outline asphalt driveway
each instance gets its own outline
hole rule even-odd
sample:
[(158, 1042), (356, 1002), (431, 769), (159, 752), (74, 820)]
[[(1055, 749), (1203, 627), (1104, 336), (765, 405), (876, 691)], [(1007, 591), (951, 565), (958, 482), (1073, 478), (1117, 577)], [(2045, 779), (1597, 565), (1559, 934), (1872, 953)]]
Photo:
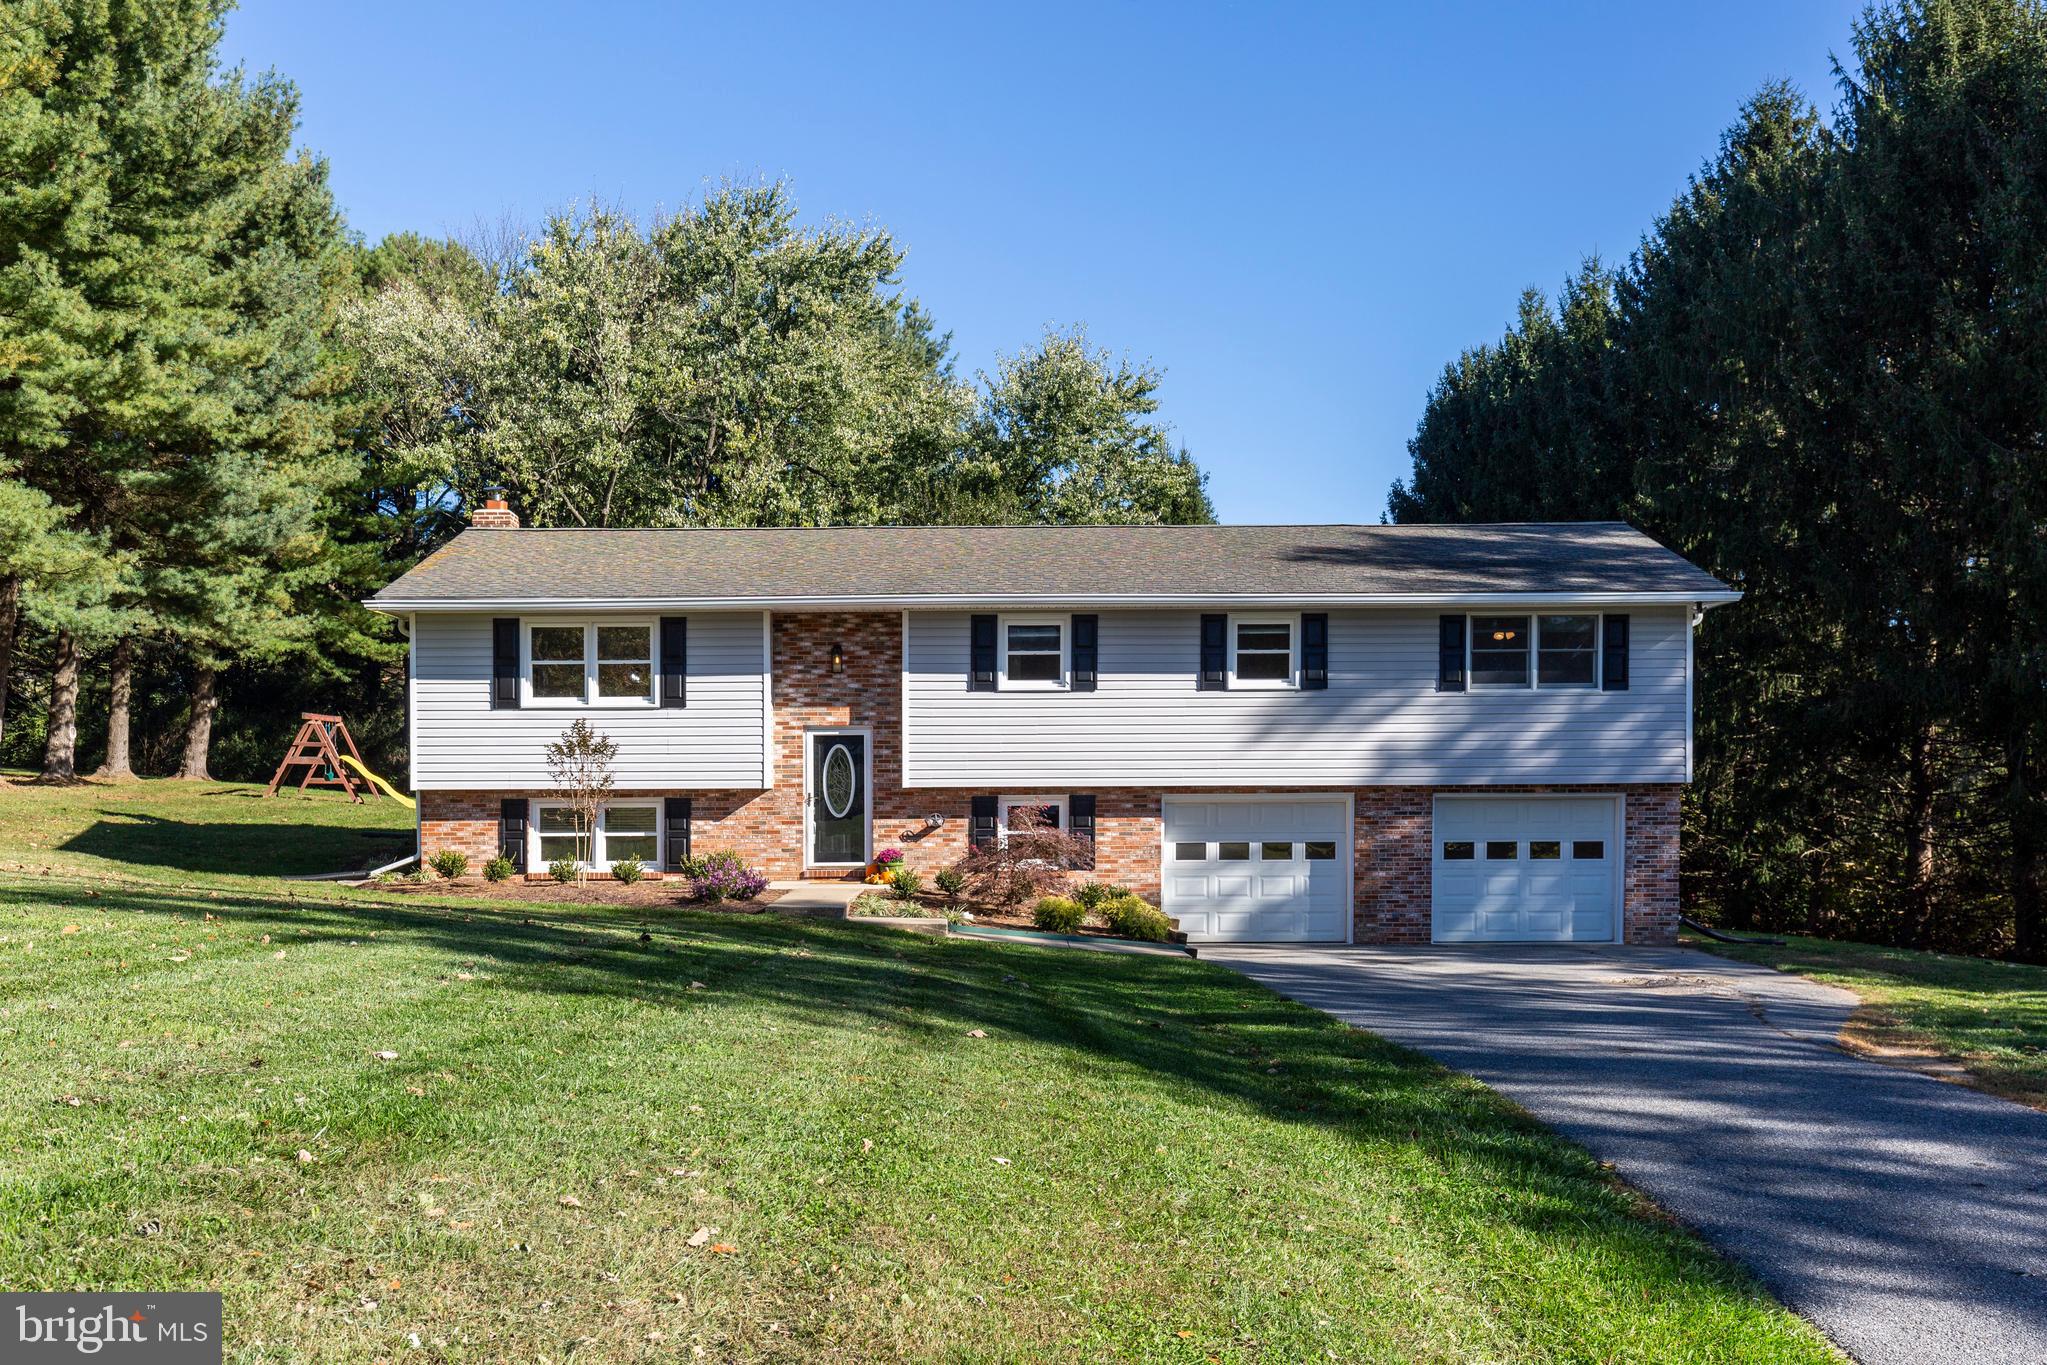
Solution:
[(1628, 1180), (1758, 1274), (1774, 1292), (1866, 1365), (2039, 1365), (2047, 1360), (2047, 1114), (1842, 1052), (1832, 1043), (1855, 1001), (1848, 993), (1766, 969), (1687, 950), (1604, 948), (1340, 948), (1202, 947), (1201, 958), (1233, 967), (1276, 990), (1475, 1075), (1616, 1167)]

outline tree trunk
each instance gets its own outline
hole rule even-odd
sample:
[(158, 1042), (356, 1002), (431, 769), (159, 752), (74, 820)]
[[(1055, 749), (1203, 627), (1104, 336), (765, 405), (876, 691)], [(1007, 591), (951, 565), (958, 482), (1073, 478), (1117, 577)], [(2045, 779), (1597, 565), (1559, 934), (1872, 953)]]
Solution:
[(93, 776), (98, 779), (117, 781), (135, 780), (130, 754), (132, 685), (134, 672), (134, 649), (132, 637), (124, 637), (117, 643), (110, 664), (110, 692), (108, 734), (105, 759)]
[(45, 751), (39, 780), (46, 783), (68, 784), (76, 781), (75, 764), (77, 731), (76, 712), (80, 673), (80, 660), (76, 641), (69, 631), (59, 631), (55, 638)]
[(1905, 839), (1906, 849), (1905, 942), (1913, 947), (1926, 948), (1932, 931), (1935, 892), (1936, 784), (1933, 761), (1935, 741), (1933, 726), (1922, 726), (1913, 737), (1909, 759)]
[[(20, 578), (14, 574), (0, 578), (0, 740), (4, 740), (7, 710), (11, 687), (11, 671), (19, 621)], [(6, 785), (5, 777), (0, 777), (0, 785)]]
[(216, 670), (211, 666), (202, 664), (195, 668), (183, 759), (177, 777), (184, 780), (211, 781), (208, 765), (212, 725), (217, 703), (215, 692)]
[(2014, 958), (2035, 963), (2047, 960), (2047, 908), (2047, 830), (2038, 789), (2032, 778), (2031, 746), (2022, 739), (2009, 745), (2007, 759), (2010, 783), (2008, 800), (2011, 826), (2009, 876), (2014, 922)]

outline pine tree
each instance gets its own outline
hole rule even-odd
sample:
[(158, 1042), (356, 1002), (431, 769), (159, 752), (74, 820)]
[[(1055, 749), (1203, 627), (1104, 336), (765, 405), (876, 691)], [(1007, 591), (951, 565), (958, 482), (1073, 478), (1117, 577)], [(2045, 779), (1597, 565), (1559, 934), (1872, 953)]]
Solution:
[[(327, 417), (331, 363), (321, 345), (325, 288), (341, 236), (320, 163), (288, 160), (297, 96), (284, 81), (219, 72), (214, 59), (225, 5), (215, 0), (169, 0), (148, 6), (36, 6), (11, 33), (25, 78), (0, 95), (0, 362), (0, 459), (67, 512), (70, 529), (105, 547), (110, 571), (102, 593), (27, 597), (27, 611), (56, 635), (53, 712), (71, 714), (84, 652), (159, 627), (200, 653), (202, 670), (273, 637), (255, 623), (288, 617), (289, 577), (317, 557), (307, 501), (346, 475)], [(52, 723), (43, 770), (55, 781), (71, 776), (76, 729)]]

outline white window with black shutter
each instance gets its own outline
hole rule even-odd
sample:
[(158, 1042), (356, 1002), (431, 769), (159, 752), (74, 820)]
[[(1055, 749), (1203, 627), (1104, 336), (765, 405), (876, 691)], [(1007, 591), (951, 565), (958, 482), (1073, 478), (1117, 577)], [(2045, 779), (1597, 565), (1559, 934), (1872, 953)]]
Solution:
[(1232, 615), (1229, 619), (1228, 689), (1234, 690), (1293, 690), (1299, 683), (1297, 648), (1300, 617), (1292, 614)]
[(1066, 690), (1070, 668), (1070, 621), (1064, 616), (1006, 615), (999, 617), (998, 648), (998, 669), (1000, 690)]
[(1554, 612), (1476, 614), (1444, 618), (1438, 690), (1485, 692), (1626, 690), (1628, 685), (1628, 616), (1617, 614)]
[(601, 620), (524, 619), (521, 623), (520, 706), (532, 708), (630, 708), (655, 706), (659, 700), (657, 693), (656, 621), (650, 620)]

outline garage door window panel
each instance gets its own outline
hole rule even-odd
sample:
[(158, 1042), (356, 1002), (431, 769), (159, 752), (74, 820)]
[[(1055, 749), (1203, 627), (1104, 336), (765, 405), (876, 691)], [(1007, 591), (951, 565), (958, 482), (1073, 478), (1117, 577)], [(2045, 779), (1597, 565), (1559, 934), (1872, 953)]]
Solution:
[(1488, 861), (1514, 861), (1518, 854), (1518, 842), (1510, 841), (1487, 841), (1485, 845), (1485, 856)]
[(1580, 840), (1573, 842), (1573, 858), (1577, 860), (1603, 860), (1605, 856), (1604, 840)]
[(1336, 857), (1336, 844), (1332, 841), (1309, 841), (1304, 844), (1304, 857), (1310, 861), (1333, 861)]

